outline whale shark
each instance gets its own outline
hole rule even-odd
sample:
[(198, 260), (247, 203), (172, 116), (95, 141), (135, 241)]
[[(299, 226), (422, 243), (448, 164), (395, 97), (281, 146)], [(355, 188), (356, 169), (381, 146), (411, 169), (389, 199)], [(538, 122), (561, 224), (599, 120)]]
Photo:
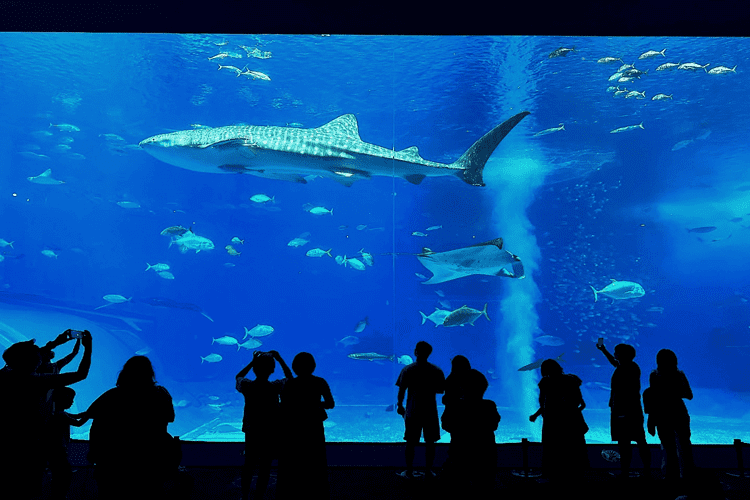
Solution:
[(487, 161), (501, 141), (529, 112), (525, 111), (511, 117), (479, 138), (459, 159), (449, 165), (423, 159), (415, 146), (397, 151), (365, 142), (360, 138), (357, 120), (353, 114), (343, 115), (317, 128), (305, 129), (294, 127), (264, 126), (229, 126), (185, 130), (152, 136), (138, 143), (142, 149), (163, 162), (192, 171), (215, 173), (244, 173), (266, 178), (306, 183), (306, 177), (312, 175), (331, 178), (348, 187), (357, 180), (380, 176), (402, 177), (413, 184), (420, 184), (425, 177), (456, 176), (470, 185), (483, 186), (483, 170)]

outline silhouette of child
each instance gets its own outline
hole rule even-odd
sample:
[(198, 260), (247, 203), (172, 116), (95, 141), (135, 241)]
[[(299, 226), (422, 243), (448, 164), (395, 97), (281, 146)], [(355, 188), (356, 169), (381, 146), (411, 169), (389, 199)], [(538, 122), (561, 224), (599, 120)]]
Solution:
[(645, 390), (643, 395), (644, 409), (648, 416), (647, 425), (649, 433), (654, 436), (657, 431), (664, 451), (663, 466), (666, 478), (671, 480), (688, 477), (693, 471), (693, 462), (690, 426), (690, 418), (683, 399), (690, 400), (694, 397), (685, 373), (677, 369), (677, 358), (674, 352), (668, 349), (662, 349), (656, 355), (657, 369), (651, 372), (649, 379), (650, 387)]
[(281, 489), (277, 488), (280, 497), (294, 499), (305, 497), (318, 498), (328, 498), (330, 494), (328, 485), (324, 422), (328, 417), (326, 410), (334, 408), (335, 404), (328, 384), (325, 379), (312, 375), (317, 365), (311, 353), (301, 352), (295, 356), (292, 365), (296, 378), (286, 378), (281, 396), (281, 408), (286, 440), (280, 464), (280, 474), (279, 483)]
[[(446, 377), (445, 384), (445, 392), (442, 398), (442, 402), (445, 407), (444, 413), (455, 404), (461, 402), (464, 398), (466, 390), (467, 376), (471, 368), (469, 360), (464, 355), (456, 355), (451, 360), (451, 373)], [(449, 474), (454, 458), (451, 454), (452, 448), (449, 447), (448, 456), (442, 467), (443, 474)], [(443, 426), (444, 430), (448, 430)]]
[(68, 456), (68, 448), (70, 441), (70, 426), (80, 427), (88, 421), (88, 417), (71, 414), (65, 411), (72, 406), (75, 396), (75, 391), (68, 387), (62, 387), (54, 390), (54, 411), (51, 422), (48, 447), (49, 453), (48, 458), (50, 471), (52, 472), (52, 499), (65, 499), (72, 479), (72, 471)]
[(637, 352), (630, 344), (616, 344), (613, 357), (602, 342), (596, 346), (604, 354), (615, 369), (611, 379), (611, 392), (609, 402), (611, 410), (611, 439), (618, 442), (620, 452), (621, 478), (629, 477), (630, 465), (632, 457), (632, 448), (631, 441), (635, 441), (638, 446), (640, 456), (644, 465), (644, 474), (649, 477), (651, 465), (651, 454), (645, 439), (643, 410), (641, 406), (640, 385), (641, 372), (639, 366), (633, 361)]
[(452, 466), (451, 475), (456, 479), (471, 479), (476, 490), (481, 496), (492, 491), (497, 462), (495, 439), (494, 433), (501, 419), (495, 402), (482, 398), (489, 385), (485, 376), (477, 370), (471, 368), (464, 377), (465, 397), (447, 406), (441, 418), (443, 429), (451, 433), (451, 441), (449, 451)]
[[(269, 381), (270, 375), (274, 372), (276, 359), (280, 363), (287, 379), (292, 378), (292, 373), (277, 351), (262, 352), (255, 351), (251, 362), (236, 375), (236, 389), (245, 397), (245, 404), (242, 429), (245, 434), (245, 464), (241, 478), (243, 500), (249, 498), (253, 470), (258, 469), (258, 478), (255, 490), (255, 498), (262, 498), (269, 482), (272, 459), (278, 458), (281, 413), (279, 398), (285, 383), (284, 379)], [(246, 378), (251, 368), (255, 374), (255, 381)]]
[[(432, 351), (432, 347), (428, 342), (421, 341), (416, 344), (414, 352), (417, 361), (403, 368), (395, 384), (399, 387), (397, 410), (398, 414), (404, 416), (405, 428), (404, 439), (406, 443), (405, 459), (407, 468), (401, 475), (408, 478), (414, 478), (413, 463), (416, 446), (419, 442), (420, 438), (424, 433), (426, 472), (427, 477), (433, 477), (432, 467), (435, 455), (435, 444), (440, 438), (440, 426), (437, 409), (436, 395), (444, 393), (446, 383), (443, 371), (438, 367), (427, 360)], [(407, 396), (407, 405), (404, 409), (403, 400)]]
[(529, 418), (532, 423), (540, 416), (544, 418), (542, 432), (543, 455), (542, 460), (543, 473), (549, 478), (554, 480), (571, 479), (580, 474), (588, 464), (585, 437), (588, 428), (582, 414), (585, 405), (580, 388), (582, 380), (574, 374), (564, 374), (561, 366), (555, 360), (547, 359), (541, 365), (542, 380), (538, 384), (540, 392), (539, 399), (540, 409)]

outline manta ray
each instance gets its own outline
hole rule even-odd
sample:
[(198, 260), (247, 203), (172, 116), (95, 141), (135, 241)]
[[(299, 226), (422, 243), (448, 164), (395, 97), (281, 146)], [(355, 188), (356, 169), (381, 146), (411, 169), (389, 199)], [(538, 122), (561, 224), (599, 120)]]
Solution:
[(244, 173), (266, 178), (306, 183), (306, 177), (312, 175), (331, 178), (349, 187), (355, 180), (381, 176), (401, 177), (413, 184), (420, 184), (425, 177), (456, 176), (470, 185), (483, 186), (483, 170), (487, 161), (501, 141), (530, 112), (524, 111), (508, 119), (488, 132), (474, 143), (459, 159), (449, 165), (426, 160), (420, 156), (416, 146), (396, 151), (365, 142), (361, 139), (356, 118), (351, 114), (343, 115), (317, 128), (308, 129), (273, 126), (228, 126), (187, 130), (152, 136), (140, 142), (140, 147), (159, 160), (189, 170), (213, 173)]
[[(512, 278), (524, 278), (524, 270), (521, 260), (515, 255), (503, 249), (503, 241), (501, 237), (490, 241), (454, 250), (437, 253), (423, 247), (423, 253), (417, 255), (418, 260), (434, 275), (422, 284), (436, 284), (467, 276), (476, 274), (494, 276), (502, 276)], [(512, 267), (512, 272), (505, 268), (509, 265)]]

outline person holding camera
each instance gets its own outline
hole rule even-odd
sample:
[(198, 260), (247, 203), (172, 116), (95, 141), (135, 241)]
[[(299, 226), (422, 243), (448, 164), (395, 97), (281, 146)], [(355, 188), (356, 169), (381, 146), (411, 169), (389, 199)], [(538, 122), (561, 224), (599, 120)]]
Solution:
[(48, 394), (50, 390), (70, 385), (85, 379), (89, 373), (92, 351), (92, 339), (89, 331), (66, 330), (53, 341), (61, 343), (73, 338), (73, 332), (79, 336), (85, 351), (78, 368), (75, 372), (61, 374), (41, 373), (37, 372), (43, 361), (42, 348), (36, 345), (34, 339), (13, 344), (5, 350), (2, 356), (7, 365), (0, 372), (0, 399), (6, 407), (14, 409), (0, 412), (0, 429), (7, 430), (4, 439), (4, 453), (0, 454), (0, 483), (19, 500), (40, 495), (47, 456), (45, 452), (47, 448), (45, 441), (48, 437), (46, 429), (51, 413), (47, 413), (45, 409)]
[[(267, 352), (255, 351), (251, 362), (236, 375), (236, 388), (245, 398), (242, 430), (245, 434), (245, 464), (242, 472), (241, 485), (243, 500), (249, 498), (253, 470), (258, 469), (258, 478), (255, 490), (255, 498), (262, 498), (270, 479), (271, 461), (278, 457), (280, 429), (280, 396), (286, 379), (269, 380), (270, 375), (274, 372), (276, 361), (280, 364), (287, 380), (293, 378), (292, 372), (276, 350)], [(246, 378), (252, 368), (255, 375), (255, 380)], [(258, 428), (263, 431), (258, 433)]]

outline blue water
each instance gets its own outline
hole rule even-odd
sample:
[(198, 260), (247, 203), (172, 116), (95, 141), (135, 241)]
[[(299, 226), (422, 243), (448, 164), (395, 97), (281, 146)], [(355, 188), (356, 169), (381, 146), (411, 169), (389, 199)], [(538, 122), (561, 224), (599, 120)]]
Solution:
[[(277, 349), (288, 363), (300, 350), (312, 353), (337, 402), (325, 426), (328, 441), (401, 441), (404, 423), (385, 407), (395, 402), (395, 381), (402, 364), (349, 359), (350, 352), (408, 356), (419, 339), (433, 344), (431, 360), (449, 374), (452, 355), (463, 354), (486, 375), (503, 419), (496, 434), (499, 442), (540, 437), (541, 424), (527, 422), (535, 406), (538, 371), (518, 372), (519, 366), (563, 353), (563, 368), (582, 377), (590, 442), (609, 442), (607, 398), (612, 369), (594, 345), (601, 336), (610, 348), (622, 341), (636, 346), (644, 389), (660, 348), (674, 349), (696, 395), (689, 403), (695, 443), (728, 443), (734, 438), (749, 439), (750, 392), (745, 369), (750, 348), (749, 270), (750, 176), (747, 171), (750, 108), (745, 103), (750, 45), (745, 39), (477, 37), (250, 36), (13, 33), (0, 35), (0, 237), (14, 245), (0, 248), (0, 344), (31, 338), (44, 343), (68, 328), (90, 329), (94, 337), (94, 360), (89, 378), (75, 386), (79, 412), (113, 384), (124, 361), (141, 351), (155, 363), (158, 379), (172, 394), (178, 414), (169, 431), (189, 440), (241, 440), (242, 397), (234, 390), (234, 376), (251, 358), (251, 350), (211, 343), (225, 334), (242, 340), (244, 329), (263, 323), (275, 329), (259, 349)], [(486, 187), (473, 187), (453, 177), (429, 178), (415, 186), (400, 178), (374, 177), (347, 187), (321, 177), (304, 184), (255, 177), (192, 172), (161, 162), (134, 146), (149, 136), (203, 125), (216, 127), (235, 124), (318, 127), (345, 113), (355, 114), (363, 141), (396, 150), (416, 145), (422, 158), (449, 164), (496, 124), (525, 109), (531, 112), (499, 146), (485, 168)], [(439, 252), (498, 238), (525, 263), (525, 280), (473, 275), (438, 285), (420, 284), (430, 273), (412, 255), (426, 247)], [(486, 303), (489, 317), (463, 327), (422, 326), (420, 313), (466, 305), (481, 310)], [(160, 231), (178, 224), (213, 241), (213, 250), (182, 253)], [(639, 299), (595, 301), (589, 285), (602, 289), (612, 279), (638, 282), (647, 293)], [(363, 272), (304, 254), (316, 247), (353, 258), (361, 249), (374, 255), (374, 265)], [(605, 56), (620, 57), (648, 74), (629, 84), (607, 82), (621, 63), (597, 64)], [(703, 70), (654, 71), (664, 62), (737, 66), (735, 73), (712, 75)], [(236, 76), (208, 58), (226, 50), (242, 57), (216, 61), (267, 74), (271, 81)], [(645, 92), (646, 99), (614, 97), (609, 85)], [(26, 180), (47, 170), (63, 185), (39, 185)], [(146, 270), (146, 263), (168, 263), (173, 281)], [(302, 209), (305, 203), (334, 209), (334, 215), (315, 216)], [(251, 58), (239, 45), (271, 52), (270, 59)], [(105, 295), (120, 295), (131, 300), (101, 308)], [(309, 244), (295, 249), (286, 243), (307, 231)], [(233, 257), (224, 248), (234, 236), (244, 240)], [(640, 53), (666, 48), (666, 55), (638, 61)], [(553, 49), (576, 46), (566, 57), (549, 58)], [(261, 192), (276, 202), (260, 205), (248, 198)], [(534, 338), (556, 336), (563, 345), (543, 345)], [(644, 128), (612, 134), (613, 129), (642, 123)], [(359, 343), (347, 347), (335, 341), (357, 335)], [(538, 137), (533, 134), (562, 124), (565, 129)], [(81, 130), (68, 132), (49, 124), (73, 124)], [(222, 357), (220, 362), (200, 362), (212, 352)], [(369, 323), (360, 334), (353, 329), (365, 317)], [(717, 229), (700, 234), (687, 229), (710, 226)], [(58, 359), (69, 352), (66, 345), (56, 350)], [(652, 102), (657, 92), (673, 98)]]

